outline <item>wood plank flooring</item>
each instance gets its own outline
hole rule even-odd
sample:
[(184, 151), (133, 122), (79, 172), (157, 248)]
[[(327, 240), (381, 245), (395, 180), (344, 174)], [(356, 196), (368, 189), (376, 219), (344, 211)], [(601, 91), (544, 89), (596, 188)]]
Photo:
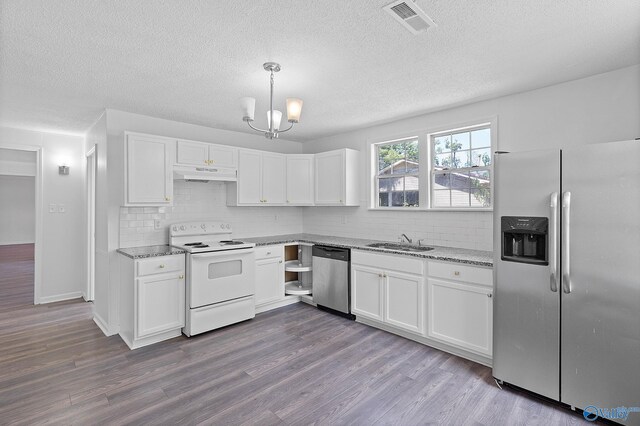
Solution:
[(131, 352), (118, 336), (105, 337), (91, 319), (91, 305), (80, 300), (33, 306), (27, 289), (20, 289), (29, 279), (28, 260), (0, 261), (0, 275), (3, 287), (0, 310), (0, 424), (199, 424), (232, 425), (321, 424), (388, 425), (447, 424), (458, 425), (573, 424), (582, 423), (582, 416), (511, 390), (499, 390), (493, 382), (489, 368), (358, 323), (337, 317), (304, 304), (293, 305), (259, 315), (255, 319), (192, 338), (181, 337)]

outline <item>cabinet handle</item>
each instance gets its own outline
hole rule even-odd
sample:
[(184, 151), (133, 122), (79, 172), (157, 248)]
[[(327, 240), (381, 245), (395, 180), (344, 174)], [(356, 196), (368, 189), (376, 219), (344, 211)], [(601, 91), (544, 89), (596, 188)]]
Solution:
[(281, 260), (278, 262), (281, 264), (284, 262)]
[(161, 269), (165, 268), (165, 265), (164, 264), (160, 264), (159, 267)]
[(182, 279), (180, 280), (184, 279), (184, 275), (180, 274), (182, 275), (179, 275), (179, 279)]
[(271, 254), (270, 250), (269, 252), (266, 252), (266, 255), (271, 255)]
[(170, 197), (165, 197), (165, 201), (170, 201)]
[(384, 276), (382, 275), (384, 274), (380, 273), (377, 275), (381, 278)]
[(487, 295), (488, 298), (492, 298), (492, 294), (490, 293), (488, 294)]
[(454, 275), (457, 276), (461, 275), (460, 274), (460, 272), (458, 271), (454, 271)]

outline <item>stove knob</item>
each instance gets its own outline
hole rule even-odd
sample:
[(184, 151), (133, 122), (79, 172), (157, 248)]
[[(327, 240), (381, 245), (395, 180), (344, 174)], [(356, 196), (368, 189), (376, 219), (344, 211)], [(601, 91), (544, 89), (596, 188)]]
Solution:
[(206, 224), (202, 224), (201, 227), (204, 231), (206, 228)]
[(177, 226), (174, 226), (172, 227), (173, 231), (177, 231)]
[(230, 224), (227, 224), (226, 227), (226, 229), (230, 229)]
[(186, 228), (183, 224), (181, 227), (180, 225), (180, 230), (184, 231)]
[(224, 224), (220, 224), (220, 228), (223, 229), (224, 229)]

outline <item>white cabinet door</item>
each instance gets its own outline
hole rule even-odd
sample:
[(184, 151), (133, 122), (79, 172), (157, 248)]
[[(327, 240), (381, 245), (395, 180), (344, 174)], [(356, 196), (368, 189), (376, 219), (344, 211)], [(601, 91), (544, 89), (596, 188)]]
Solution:
[(423, 314), (424, 312), (423, 299), (423, 277), (391, 271), (385, 271), (385, 322), (405, 330), (421, 334), (424, 328)]
[(427, 283), (428, 289), (428, 336), (433, 339), (457, 346), (470, 351), (490, 357), (492, 353), (492, 325), (493, 320), (492, 289), (487, 287), (429, 278)]
[(185, 322), (185, 287), (184, 274), (165, 274), (136, 279), (136, 316), (135, 339), (183, 327)]
[(382, 274), (381, 270), (359, 265), (352, 265), (351, 272), (351, 281), (352, 313), (356, 315), (380, 321), (383, 321), (383, 295)]
[(277, 257), (273, 258), (269, 258), (256, 261), (255, 282), (256, 282), (255, 295), (255, 304), (259, 305), (279, 300), (284, 297), (284, 278), (282, 258)]
[(209, 144), (197, 142), (179, 140), (177, 143), (177, 163), (179, 164), (201, 166), (205, 166), (209, 165)]
[(319, 205), (335, 205), (344, 203), (345, 177), (345, 150), (339, 150), (315, 155), (315, 203)]
[(286, 200), (285, 187), (286, 167), (285, 156), (281, 154), (262, 153), (262, 195), (263, 203), (270, 204), (284, 204)]
[(172, 159), (171, 145), (167, 139), (143, 135), (127, 134), (126, 139), (126, 194), (125, 205), (170, 205), (173, 190)]
[(219, 167), (236, 168), (237, 166), (237, 149), (232, 147), (221, 145), (209, 145), (209, 155), (210, 165)]
[(312, 205), (314, 201), (314, 175), (313, 171), (314, 159), (314, 155), (306, 155), (302, 154), (298, 155), (288, 155), (286, 159), (286, 198), (287, 204), (296, 205)]
[(237, 190), (238, 204), (260, 204), (262, 199), (262, 158), (259, 152), (241, 150), (238, 155), (239, 159)]

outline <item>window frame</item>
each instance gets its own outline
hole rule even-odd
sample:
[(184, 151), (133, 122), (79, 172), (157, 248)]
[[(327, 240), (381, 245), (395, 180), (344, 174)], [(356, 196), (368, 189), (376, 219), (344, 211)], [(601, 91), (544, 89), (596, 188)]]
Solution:
[[(409, 136), (401, 138), (372, 144), (373, 152), (373, 163), (374, 167), (373, 172), (374, 183), (373, 188), (374, 193), (373, 208), (381, 210), (417, 210), (421, 209), (423, 198), (421, 195), (422, 191), (420, 184), (422, 180), (422, 164), (423, 162), (420, 147), (420, 138), (417, 136)], [(398, 144), (403, 142), (415, 140), (417, 142), (418, 154), (418, 173), (409, 173), (395, 174), (381, 177), (378, 173), (379, 150), (381, 146)], [(400, 178), (404, 178), (405, 187), (402, 191), (406, 199), (406, 177), (416, 177), (419, 183), (418, 192), (418, 207), (404, 206), (381, 206), (379, 203), (380, 191), (380, 187), (379, 183), (381, 178)], [(392, 198), (392, 190), (388, 196)]]
[[(444, 212), (448, 211), (471, 212), (493, 211), (495, 193), (494, 189), (495, 177), (495, 153), (498, 149), (498, 116), (492, 116), (424, 129), (409, 131), (382, 138), (371, 139), (367, 141), (367, 154), (369, 155), (367, 181), (369, 195), (368, 210), (373, 211), (435, 211)], [(491, 145), (490, 150), (491, 155), (490, 176), (491, 205), (487, 207), (432, 207), (433, 192), (432, 171), (433, 153), (432, 136), (450, 132), (454, 133), (468, 129), (480, 128), (486, 125), (490, 130)], [(377, 157), (378, 151), (376, 146), (391, 143), (396, 143), (408, 139), (417, 139), (419, 154), (419, 207), (391, 207), (379, 206), (379, 200), (377, 172)], [(475, 170), (483, 168), (469, 168)]]
[[(494, 181), (495, 179), (494, 170), (495, 144), (493, 120), (487, 122), (470, 125), (452, 127), (445, 130), (429, 132), (427, 136), (427, 142), (429, 149), (428, 179), (429, 191), (429, 202), (428, 209), (435, 211), (492, 211), (494, 200)], [(489, 148), (491, 161), (488, 166), (471, 166), (449, 169), (448, 173), (459, 172), (481, 171), (485, 170), (489, 171), (490, 181), (490, 202), (489, 206), (434, 206), (435, 194), (435, 175), (447, 173), (443, 171), (436, 171), (432, 164), (436, 154), (434, 139), (439, 136), (458, 133), (470, 132), (483, 129), (488, 129), (490, 133), (490, 146), (481, 148)], [(449, 192), (451, 195), (451, 188)]]

